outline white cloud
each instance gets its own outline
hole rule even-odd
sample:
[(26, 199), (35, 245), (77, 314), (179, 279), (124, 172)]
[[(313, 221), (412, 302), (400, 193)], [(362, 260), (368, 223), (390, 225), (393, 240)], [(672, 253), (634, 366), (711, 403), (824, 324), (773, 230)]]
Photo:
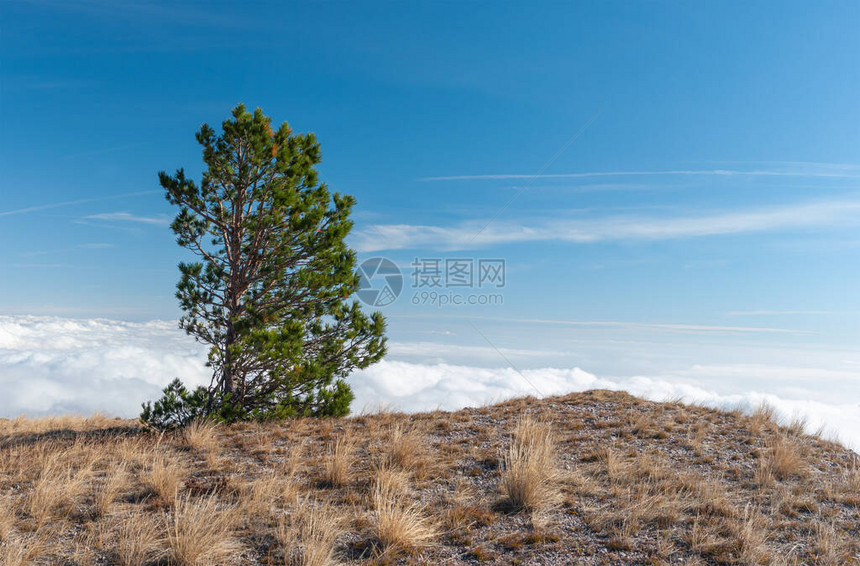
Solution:
[[(448, 345), (428, 342), (393, 342), (389, 359), (349, 377), (356, 395), (355, 410), (382, 404), (408, 411), (461, 408), (480, 405), (520, 395), (535, 394), (553, 395), (596, 388), (627, 391), (650, 399), (679, 398), (721, 408), (752, 408), (766, 400), (787, 417), (797, 414), (806, 416), (812, 431), (822, 426), (849, 445), (860, 451), (860, 398), (856, 396), (857, 366), (843, 364), (841, 370), (757, 364), (688, 365), (686, 369), (636, 375), (599, 377), (578, 368), (536, 367), (542, 363), (564, 363), (565, 355), (547, 350), (503, 349), (504, 356), (531, 367), (520, 371), (505, 367), (496, 349), (485, 347)], [(141, 402), (158, 397), (161, 389), (176, 376), (191, 386), (207, 384), (211, 373), (205, 366), (206, 350), (178, 329), (175, 322), (130, 323), (103, 319), (76, 319), (28, 316), (0, 316), (0, 416), (103, 412), (132, 418), (138, 414)]]
[(67, 412), (84, 413), (99, 411), (128, 417), (137, 415), (144, 400), (156, 397), (164, 386), (176, 376), (193, 385), (208, 383), (209, 371), (204, 367), (205, 350), (177, 328), (176, 323), (158, 321), (139, 324), (99, 319), (73, 319), (27, 316), (16, 317), (0, 316), (0, 388), (4, 393), (0, 398), (0, 417), (26, 413), (36, 415)]
[(765, 327), (735, 326), (717, 325), (704, 325), (669, 323), (652, 323), (621, 321), (594, 321), (551, 319), (522, 318), (480, 317), (472, 316), (471, 320), (485, 320), (495, 322), (506, 322), (525, 323), (554, 326), (591, 327), (662, 331), (684, 333), (720, 333), (743, 334), (771, 333), (800, 335), (814, 333), (811, 331), (783, 328)]
[(798, 170), (732, 170), (722, 169), (698, 170), (627, 171), (582, 172), (576, 173), (546, 174), (490, 174), (423, 177), (421, 181), (493, 180), (528, 179), (565, 179), (611, 177), (636, 176), (758, 176), (791, 177), (832, 178), (856, 178), (860, 175), (855, 166), (826, 167), (821, 164), (805, 164), (820, 166)]
[(732, 316), (781, 316), (804, 315), (822, 315), (845, 314), (851, 314), (843, 311), (811, 310), (752, 310), (750, 311), (730, 311), (725, 314)]
[(128, 197), (140, 196), (163, 192), (156, 190), (150, 190), (148, 191), (140, 191), (102, 197), (91, 198), (36, 205), (24, 208), (6, 211), (0, 211), (0, 216), (4, 216), (22, 214), (50, 209), (77, 205), (87, 203), (98, 202), (108, 200), (120, 199)]
[[(808, 432), (823, 430), (825, 436), (837, 438), (847, 446), (860, 452), (860, 402), (825, 402), (804, 398), (804, 389), (795, 392), (799, 397), (788, 398), (761, 390), (750, 390), (728, 394), (720, 394), (709, 388), (677, 380), (677, 376), (656, 377), (636, 376), (625, 378), (601, 378), (580, 369), (542, 368), (517, 371), (511, 368), (481, 368), (440, 363), (431, 365), (386, 360), (356, 374), (350, 380), (357, 397), (353, 409), (372, 408), (378, 405), (390, 405), (408, 412), (438, 409), (453, 410), (469, 406), (476, 406), (524, 395), (554, 395), (596, 389), (623, 391), (651, 400), (681, 399), (685, 402), (723, 409), (739, 409), (750, 412), (765, 402), (773, 406), (784, 421), (799, 416), (806, 418)], [(746, 372), (736, 376), (741, 384), (754, 368), (746, 368)], [(696, 373), (709, 374), (710, 368), (698, 367)], [(779, 373), (782, 368), (772, 368), (771, 373)], [(738, 367), (731, 371), (741, 373)]]
[(134, 215), (127, 212), (114, 212), (110, 213), (102, 213), (85, 216), (84, 220), (96, 220), (122, 222), (127, 222), (147, 224), (158, 225), (166, 225), (170, 223), (170, 217), (162, 215), (150, 217)]
[(860, 201), (827, 201), (720, 213), (669, 217), (616, 216), (595, 219), (571, 220), (552, 219), (530, 225), (495, 222), (488, 225), (469, 223), (451, 227), (406, 224), (374, 225), (357, 233), (353, 242), (354, 247), (363, 252), (424, 247), (434, 249), (463, 249), (515, 242), (560, 241), (579, 243), (626, 240), (662, 240), (787, 230), (844, 223), (856, 223)]

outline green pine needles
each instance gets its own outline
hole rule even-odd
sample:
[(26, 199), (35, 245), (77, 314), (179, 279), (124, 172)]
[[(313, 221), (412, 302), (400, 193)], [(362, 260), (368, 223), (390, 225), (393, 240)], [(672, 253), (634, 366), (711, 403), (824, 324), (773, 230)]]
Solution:
[(179, 244), (197, 256), (196, 262), (179, 264), (181, 276), (176, 293), (184, 313), (179, 326), (210, 348), (208, 365), (214, 369), (210, 387), (189, 392), (176, 380), (155, 404), (146, 403), (140, 419), (157, 428), (181, 426), (193, 419), (211, 417), (221, 420), (280, 419), (295, 416), (335, 416), (347, 414), (353, 395), (344, 378), (354, 369), (363, 368), (381, 359), (385, 352), (385, 320), (378, 311), (368, 316), (351, 297), (358, 287), (354, 253), (344, 241), (352, 226), (349, 216), (355, 200), (350, 196), (331, 192), (319, 181), (315, 167), (321, 160), (320, 147), (313, 134), (294, 134), (285, 122), (275, 131), (260, 108), (251, 113), (239, 104), (218, 134), (206, 124), (197, 133), (207, 168), (199, 185), (186, 177), (182, 168), (172, 175), (162, 172), (158, 175), (168, 201), (180, 210), (171, 226)]

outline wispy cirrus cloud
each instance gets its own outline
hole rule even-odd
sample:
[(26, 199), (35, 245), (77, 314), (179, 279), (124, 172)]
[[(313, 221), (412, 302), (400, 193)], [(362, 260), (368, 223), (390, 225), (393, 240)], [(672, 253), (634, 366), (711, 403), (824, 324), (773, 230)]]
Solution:
[(607, 241), (630, 240), (664, 240), (809, 228), (815, 226), (857, 223), (860, 201), (827, 201), (724, 212), (667, 217), (647, 217), (638, 215), (610, 216), (594, 219), (549, 219), (528, 224), (496, 223), (486, 225), (482, 230), (480, 223), (463, 223), (453, 226), (416, 225), (404, 224), (374, 225), (358, 232), (352, 243), (359, 251), (366, 252), (396, 249), (426, 248), (451, 250), (483, 247), (491, 245), (521, 242), (558, 241), (584, 244)]
[(807, 315), (830, 315), (853, 314), (844, 311), (822, 310), (751, 310), (747, 311), (730, 311), (725, 314), (732, 316), (789, 316), (798, 315), (802, 316)]
[(14, 215), (23, 214), (57, 208), (72, 206), (89, 203), (139, 196), (154, 194), (164, 192), (159, 190), (150, 190), (146, 191), (140, 191), (107, 196), (49, 203), (5, 211), (0, 211), (0, 217)]
[(460, 175), (425, 177), (418, 180), (427, 182), (440, 181), (484, 180), (541, 179), (566, 179), (633, 176), (710, 176), (793, 177), (828, 178), (860, 178), (860, 170), (846, 166), (838, 168), (832, 167), (821, 167), (790, 170), (740, 170), (724, 169), (690, 170), (627, 171), (609, 171), (543, 174), (509, 174), (505, 173), (495, 174)]
[(77, 246), (57, 249), (32, 251), (18, 254), (21, 257), (30, 257), (59, 254), (65, 254), (81, 250), (97, 250), (114, 248), (117, 245), (110, 243), (89, 243), (87, 244), (81, 244)]
[(170, 217), (165, 215), (151, 216), (140, 216), (125, 212), (112, 212), (110, 213), (103, 213), (86, 216), (83, 220), (97, 220), (115, 222), (126, 222), (156, 225), (166, 225), (170, 223)]
[(742, 334), (773, 333), (780, 334), (814, 334), (810, 331), (782, 328), (717, 325), (689, 324), (650, 322), (612, 321), (594, 321), (530, 318), (470, 317), (472, 318), (493, 321), (544, 325), (557, 326), (567, 326), (617, 328), (633, 330), (642, 330), (688, 333), (719, 333)]

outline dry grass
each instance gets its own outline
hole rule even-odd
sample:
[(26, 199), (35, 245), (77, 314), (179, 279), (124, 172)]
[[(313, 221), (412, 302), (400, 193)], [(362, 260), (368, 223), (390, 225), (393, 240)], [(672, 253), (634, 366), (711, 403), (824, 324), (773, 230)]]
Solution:
[(302, 500), (295, 508), (292, 513), (288, 515), (279, 523), (276, 536), (283, 549), (285, 566), (330, 566), (336, 563), (334, 559), (335, 547), (338, 538), (343, 532), (342, 524), (344, 520), (337, 510), (327, 505), (316, 504)]
[(222, 505), (216, 496), (212, 495), (198, 500), (187, 497), (178, 497), (168, 518), (168, 543), (171, 560), (180, 566), (201, 566), (219, 563), (234, 558), (240, 549), (239, 543), (233, 538), (232, 529), (239, 519), (235, 508)]
[(860, 496), (860, 458), (854, 457), (849, 465), (843, 467), (839, 480), (840, 489), (845, 493), (852, 493)]
[(558, 485), (557, 452), (550, 424), (537, 421), (525, 416), (518, 423), (514, 431), (510, 445), (503, 458), (503, 465), (500, 481), (500, 488), (510, 505), (517, 510), (521, 509), (537, 512), (552, 506), (561, 499)]
[(299, 443), (293, 445), (288, 454), (281, 464), (281, 470), (283, 474), (294, 479), (301, 469), (303, 460), (304, 460), (306, 448), (306, 440), (302, 439)]
[(221, 444), (219, 438), (218, 425), (211, 421), (199, 420), (192, 423), (183, 430), (182, 434), (185, 441), (191, 448), (203, 454), (209, 466), (214, 467), (217, 463), (217, 459), (220, 452)]
[(419, 432), (415, 430), (405, 430), (402, 425), (396, 425), (390, 431), (390, 435), (386, 443), (386, 449), (384, 457), (384, 465), (388, 467), (396, 467), (421, 477), (425, 470), (426, 462), (424, 456), (424, 442)]
[(733, 535), (738, 546), (739, 555), (744, 563), (751, 564), (765, 564), (770, 562), (772, 557), (767, 546), (769, 527), (766, 519), (756, 507), (747, 504), (742, 517), (734, 523)]
[(125, 464), (120, 464), (107, 473), (98, 487), (94, 497), (94, 509), (97, 516), (103, 516), (108, 514), (115, 501), (122, 493), (128, 484), (128, 472)]
[(252, 564), (452, 564), (566, 563), (607, 564), (845, 564), (860, 562), (860, 474), (857, 456), (833, 443), (804, 433), (801, 419), (781, 427), (766, 406), (752, 416), (672, 403), (651, 403), (620, 393), (596, 391), (540, 400), (528, 398), (452, 413), (399, 414), (391, 411), (342, 419), (301, 419), (284, 423), (245, 423), (228, 426), (199, 425), (177, 434), (154, 435), (141, 431), (136, 423), (105, 418), (0, 419), (0, 566), (15, 564), (97, 566), (110, 564), (152, 566)]
[(800, 448), (795, 440), (786, 436), (778, 435), (767, 442), (765, 450), (761, 460), (758, 477), (759, 483), (768, 485), (771, 477), (779, 480), (784, 480), (794, 477), (803, 477), (808, 470)]
[(0, 497), (0, 542), (7, 540), (14, 531), (17, 522), (17, 518), (14, 506), (13, 499), (9, 496)]
[(27, 510), (37, 527), (44, 525), (52, 516), (66, 517), (73, 509), (77, 499), (85, 491), (88, 481), (89, 469), (76, 473), (69, 467), (49, 466), (41, 473), (28, 497)]
[(115, 534), (114, 555), (121, 566), (144, 566), (164, 556), (166, 552), (164, 547), (165, 541), (165, 527), (160, 516), (138, 510), (116, 520), (112, 530)]
[(833, 523), (821, 521), (815, 525), (814, 531), (815, 537), (813, 554), (815, 559), (815, 563), (824, 566), (834, 566), (852, 563), (852, 558), (850, 553), (846, 547), (845, 540), (841, 537)]
[(335, 487), (343, 487), (349, 484), (352, 465), (353, 455), (355, 448), (355, 442), (347, 436), (341, 436), (330, 446), (325, 464), (325, 472), (324, 481), (329, 485)]
[(274, 516), (278, 514), (278, 507), (285, 507), (295, 502), (301, 489), (297, 484), (294, 476), (285, 474), (276, 470), (271, 470), (243, 485), (243, 492), (239, 504), (244, 515), (260, 517), (269, 515)]
[(17, 538), (8, 538), (0, 541), (0, 566), (24, 566), (27, 562), (28, 553), (24, 540)]
[(373, 535), (378, 544), (382, 554), (395, 554), (399, 552), (411, 553), (430, 543), (437, 535), (437, 529), (428, 517), (424, 515), (421, 504), (408, 501), (406, 497), (390, 492), (388, 487), (378, 483), (373, 493)]
[(216, 424), (210, 421), (202, 421), (198, 420), (193, 422), (182, 430), (182, 434), (183, 438), (188, 445), (195, 450), (208, 451), (220, 451), (220, 445), (218, 435), (218, 428)]
[(608, 446), (598, 450), (593, 457), (601, 464), (606, 476), (611, 484), (617, 484), (626, 473), (627, 467), (615, 448)]
[(111, 455), (118, 461), (127, 465), (130, 471), (137, 472), (146, 467), (153, 456), (142, 437), (132, 437), (130, 438), (123, 438), (113, 444), (109, 444)]
[(176, 498), (179, 488), (182, 484), (187, 472), (185, 465), (180, 462), (176, 459), (168, 456), (160, 455), (155, 457), (150, 461), (149, 466), (144, 475), (144, 482), (163, 503), (169, 504), (173, 502)]
[(751, 415), (749, 419), (749, 430), (753, 436), (759, 436), (765, 431), (777, 425), (776, 409), (765, 402), (762, 402)]

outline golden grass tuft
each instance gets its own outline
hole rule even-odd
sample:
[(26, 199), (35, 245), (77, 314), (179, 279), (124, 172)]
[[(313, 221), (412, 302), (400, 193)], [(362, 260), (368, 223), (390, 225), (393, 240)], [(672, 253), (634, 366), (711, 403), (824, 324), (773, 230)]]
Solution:
[(144, 566), (161, 558), (166, 554), (164, 532), (165, 527), (160, 517), (140, 510), (136, 510), (130, 514), (115, 520), (112, 530), (115, 534), (114, 555), (121, 566)]
[(753, 436), (759, 436), (764, 431), (771, 427), (776, 426), (777, 422), (777, 417), (775, 408), (766, 402), (762, 402), (753, 412), (749, 418), (749, 430)]
[[(203, 454), (208, 465), (213, 468), (217, 466), (217, 461), (221, 448), (218, 425), (212, 421), (206, 420), (196, 420), (184, 428), (182, 432), (182, 436), (187, 445), (194, 450)], [(259, 434), (257, 438), (263, 438)]]
[(556, 448), (550, 424), (533, 420), (529, 417), (524, 417), (517, 424), (509, 447), (503, 458), (500, 487), (509, 504), (516, 510), (538, 511), (552, 506), (561, 500), (561, 493), (557, 482), (559, 475), (557, 465)]
[(383, 555), (401, 552), (411, 553), (429, 544), (437, 535), (437, 527), (422, 511), (421, 505), (415, 502), (409, 502), (406, 496), (395, 491), (395, 484), (390, 481), (393, 475), (385, 475), (375, 483), (372, 499), (374, 511), (373, 516), (373, 535)]
[(291, 513), (280, 521), (275, 535), (283, 549), (285, 566), (329, 566), (336, 564), (334, 556), (337, 539), (343, 532), (343, 518), (337, 510), (327, 505), (313, 503), (306, 500), (300, 500)]
[(405, 430), (403, 426), (399, 424), (391, 428), (383, 463), (386, 467), (395, 467), (409, 472), (417, 476), (422, 476), (425, 470), (426, 462), (424, 456), (425, 451), (422, 437), (419, 432), (413, 429)]
[(168, 533), (167, 537), (171, 561), (180, 566), (201, 566), (220, 563), (233, 557), (241, 547), (232, 534), (232, 530), (239, 518), (235, 507), (220, 505), (218, 499), (214, 494), (198, 500), (187, 497), (177, 497), (172, 510), (168, 516)]
[(203, 420), (195, 420), (186, 426), (182, 431), (182, 439), (193, 449), (203, 451), (216, 451), (220, 448), (217, 424), (211, 421)]
[(769, 528), (766, 518), (760, 513), (758, 507), (747, 504), (741, 517), (734, 524), (733, 533), (743, 564), (765, 564), (770, 563), (771, 556), (767, 545)]
[(601, 465), (611, 485), (617, 485), (626, 474), (628, 466), (619, 455), (617, 450), (610, 446), (607, 446), (597, 451), (593, 456)]
[(782, 435), (778, 435), (767, 442), (760, 461), (760, 465), (757, 475), (758, 482), (763, 485), (768, 485), (771, 477), (781, 481), (794, 477), (804, 477), (807, 472), (807, 466), (797, 442), (792, 438)]
[(852, 563), (850, 554), (845, 547), (845, 538), (839, 534), (834, 524), (820, 521), (815, 526), (814, 533), (815, 537), (813, 550), (815, 558), (815, 563), (824, 566), (835, 566)]
[(0, 497), (0, 542), (7, 540), (14, 531), (17, 520), (13, 499), (9, 496)]
[(28, 550), (25, 541), (16, 537), (10, 538), (0, 539), (0, 566), (23, 566), (28, 563)]
[(124, 464), (120, 464), (107, 473), (97, 488), (94, 498), (94, 510), (97, 516), (103, 516), (108, 514), (115, 501), (125, 489), (128, 483), (128, 477), (127, 466)]
[(84, 470), (74, 473), (70, 467), (61, 468), (48, 466), (40, 474), (28, 496), (27, 505), (28, 512), (35, 522), (37, 527), (44, 525), (52, 516), (66, 517), (72, 510), (77, 499), (86, 488), (89, 477), (89, 470)]
[(328, 452), (325, 463), (324, 476), (324, 482), (333, 487), (344, 487), (349, 483), (355, 447), (355, 443), (350, 437), (343, 435), (338, 438), (334, 443), (329, 446)]
[(847, 494), (852, 494), (860, 496), (860, 458), (854, 457), (849, 465), (842, 468), (840, 475), (839, 482), (840, 489)]
[(381, 493), (391, 497), (397, 498), (407, 496), (410, 492), (410, 480), (409, 475), (406, 471), (398, 469), (394, 469), (383, 466), (378, 466), (375, 471), (374, 486), (374, 493)]
[(290, 449), (285, 459), (281, 462), (279, 467), (284, 475), (293, 478), (298, 474), (302, 467), (302, 463), (305, 457), (306, 449), (306, 440), (303, 439), (299, 442), (295, 443)]
[(153, 458), (150, 462), (148, 468), (143, 476), (143, 481), (162, 502), (168, 504), (172, 503), (176, 498), (179, 489), (187, 473), (186, 466), (177, 460), (165, 455), (161, 455)]
[(286, 506), (295, 502), (299, 493), (299, 487), (296, 482), (294, 476), (281, 473), (272, 469), (244, 485), (244, 494), (240, 501), (241, 511), (248, 516), (258, 516), (276, 513), (274, 509), (276, 505)]

